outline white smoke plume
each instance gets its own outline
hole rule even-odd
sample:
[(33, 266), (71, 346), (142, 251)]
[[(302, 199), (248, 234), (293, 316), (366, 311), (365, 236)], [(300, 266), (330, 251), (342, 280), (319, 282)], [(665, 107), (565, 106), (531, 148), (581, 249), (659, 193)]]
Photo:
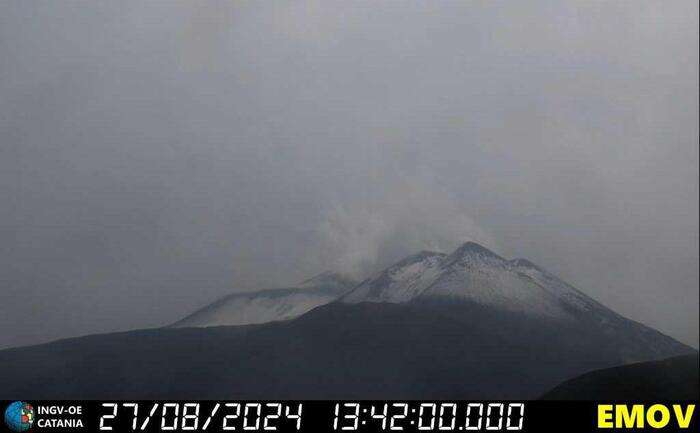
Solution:
[(446, 192), (434, 187), (427, 187), (427, 183), (404, 179), (389, 188), (385, 188), (370, 199), (336, 205), (329, 211), (317, 230), (319, 262), (327, 267), (361, 278), (407, 255), (423, 250), (449, 252), (465, 241), (474, 241), (491, 248), (495, 247), (493, 238), (467, 215), (468, 210), (466, 204), (460, 203)]

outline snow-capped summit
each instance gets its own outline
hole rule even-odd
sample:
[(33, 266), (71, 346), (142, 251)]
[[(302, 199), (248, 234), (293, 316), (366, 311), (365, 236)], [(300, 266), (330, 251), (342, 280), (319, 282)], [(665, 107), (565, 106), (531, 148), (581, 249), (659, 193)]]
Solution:
[(292, 319), (316, 307), (331, 302), (343, 293), (354, 286), (356, 282), (349, 277), (338, 273), (324, 272), (300, 283), (297, 287), (282, 288), (230, 294), (204, 307), (170, 326), (173, 327), (195, 327), (226, 326), (264, 323), (268, 322)]
[(404, 259), (362, 283), (339, 300), (348, 303), (371, 302), (416, 302), (439, 299), (470, 302), (516, 312), (559, 319), (569, 319), (578, 312), (597, 310), (606, 314), (615, 314), (568, 284), (525, 259), (508, 260), (474, 242), (467, 242), (448, 255), (432, 252), (422, 252)]
[(485, 247), (477, 243), (469, 241), (464, 243), (453, 252), (446, 257), (445, 266), (461, 261), (461, 262), (472, 261), (476, 259), (494, 261), (503, 261), (503, 258)]
[[(534, 263), (522, 258), (509, 260), (474, 242), (467, 242), (448, 255), (431, 252), (423, 252), (407, 257), (359, 285), (338, 300), (343, 303), (356, 304), (365, 302), (376, 303), (405, 303), (417, 307), (446, 306), (464, 308), (461, 314), (493, 314), (532, 319), (527, 322), (535, 326), (555, 321), (564, 329), (583, 329), (594, 334), (599, 344), (613, 344), (616, 355), (626, 362), (654, 359), (678, 353), (679, 343), (643, 325), (623, 317)], [(576, 341), (579, 337), (572, 337), (572, 345)]]

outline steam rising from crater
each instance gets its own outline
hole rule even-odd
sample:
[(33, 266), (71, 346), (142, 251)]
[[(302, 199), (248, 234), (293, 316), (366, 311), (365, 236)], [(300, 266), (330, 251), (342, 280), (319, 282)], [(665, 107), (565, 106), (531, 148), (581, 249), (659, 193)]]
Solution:
[(361, 278), (407, 255), (423, 250), (449, 252), (465, 241), (474, 241), (491, 248), (496, 248), (493, 238), (468, 216), (468, 206), (424, 179), (403, 178), (388, 188), (384, 187), (369, 198), (348, 203), (337, 204), (329, 210), (317, 230), (319, 262), (330, 268)]

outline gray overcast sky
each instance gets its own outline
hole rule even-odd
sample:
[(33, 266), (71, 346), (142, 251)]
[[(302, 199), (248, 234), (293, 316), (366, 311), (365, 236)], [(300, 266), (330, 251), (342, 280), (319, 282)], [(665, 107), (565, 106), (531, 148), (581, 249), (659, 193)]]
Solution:
[(540, 264), (621, 313), (698, 346), (698, 1), (656, 1), (476, 2), (51, 2), (3, 1), (0, 10), (0, 347), (30, 344), (60, 337), (167, 324), (228, 292), (293, 283), (319, 271), (337, 269), (360, 275), (420, 248), (448, 250), (463, 240), (476, 240), (509, 257), (522, 256)]

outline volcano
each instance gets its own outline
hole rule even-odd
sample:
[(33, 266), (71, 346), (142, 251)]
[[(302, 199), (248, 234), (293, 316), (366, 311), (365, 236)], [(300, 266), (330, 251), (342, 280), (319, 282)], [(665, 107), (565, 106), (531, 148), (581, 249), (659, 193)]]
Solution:
[[(290, 319), (237, 326), (208, 326), (223, 320), (211, 310), (241, 316), (228, 301), (190, 317), (192, 328), (184, 321), (174, 327), (74, 338), (41, 345), (0, 351), (0, 398), (69, 399), (511, 399), (535, 398), (566, 380), (591, 371), (631, 363), (697, 353), (693, 349), (653, 329), (623, 317), (547, 271), (524, 259), (508, 260), (478, 244), (468, 242), (450, 254), (425, 251), (406, 258), (367, 279), (337, 298)], [(193, 318), (206, 316), (218, 318), (201, 328)], [(272, 297), (270, 292), (254, 296)]]

